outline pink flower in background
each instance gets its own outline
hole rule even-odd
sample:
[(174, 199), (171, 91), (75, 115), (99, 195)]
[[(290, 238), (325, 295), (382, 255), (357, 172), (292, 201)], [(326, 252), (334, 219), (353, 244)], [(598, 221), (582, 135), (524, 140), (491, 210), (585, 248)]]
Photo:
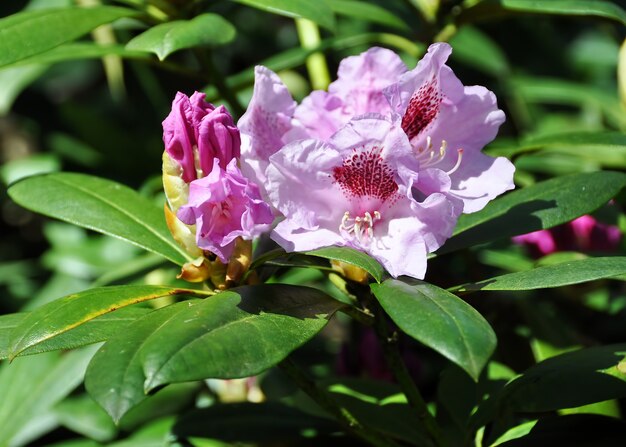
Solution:
[(270, 206), (261, 199), (258, 187), (243, 176), (236, 164), (237, 160), (233, 158), (223, 170), (219, 158), (214, 158), (214, 165), (207, 176), (193, 181), (190, 186), (188, 203), (180, 207), (176, 216), (187, 225), (196, 225), (196, 240), (199, 248), (213, 252), (223, 263), (227, 263), (229, 258), (233, 251), (236, 237), (241, 237), (246, 240), (250, 240), (268, 230), (274, 218)]
[(426, 255), (440, 246), (450, 235), (461, 207), (458, 200), (436, 192), (418, 202), (414, 196), (413, 186), (418, 177), (419, 166), (412, 154), (409, 142), (401, 128), (380, 117), (369, 116), (351, 121), (332, 136), (328, 142), (312, 139), (296, 141), (287, 145), (270, 157), (266, 186), (271, 202), (286, 217), (273, 229), (272, 238), (288, 251), (304, 251), (326, 246), (346, 246), (365, 251), (380, 262), (392, 276), (408, 275), (423, 278), (426, 268)]
[(231, 116), (224, 106), (216, 107), (204, 100), (206, 94), (195, 92), (190, 98), (179, 91), (172, 104), (172, 110), (163, 122), (163, 139), (167, 154), (182, 167), (182, 179), (188, 183), (209, 173), (213, 167), (214, 158), (219, 159), (221, 168), (225, 168), (232, 159), (239, 157), (241, 144), (239, 131), (235, 125)]
[(621, 238), (621, 231), (617, 226), (600, 223), (593, 217), (589, 215), (584, 215), (568, 223), (546, 230), (541, 230), (518, 236), (512, 237), (515, 243), (528, 247), (533, 256), (538, 257), (561, 251), (606, 252), (614, 251), (619, 245)]

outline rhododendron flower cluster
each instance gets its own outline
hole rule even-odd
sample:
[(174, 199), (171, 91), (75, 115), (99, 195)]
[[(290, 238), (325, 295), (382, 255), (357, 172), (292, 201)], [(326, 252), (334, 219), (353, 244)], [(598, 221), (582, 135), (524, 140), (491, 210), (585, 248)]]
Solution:
[[(366, 252), (378, 260), (392, 276), (424, 277), (427, 254), (437, 249), (450, 237), (460, 214), (478, 211), (496, 196), (513, 187), (513, 166), (507, 159), (487, 157), (480, 150), (494, 138), (505, 117), (491, 91), (479, 86), (464, 87), (445, 63), (452, 50), (448, 44), (434, 44), (413, 70), (409, 70), (393, 51), (375, 47), (357, 56), (348, 57), (341, 62), (337, 80), (325, 91), (314, 91), (298, 105), (275, 73), (264, 67), (256, 67), (254, 94), (247, 111), (235, 128), (225, 110), (205, 104), (202, 95), (177, 96), (171, 115), (164, 121), (166, 152), (180, 169), (179, 178), (191, 185), (188, 199), (183, 193), (177, 208), (180, 221), (196, 225), (196, 244), (225, 260), (236, 237), (253, 238), (272, 221), (269, 204), (278, 219), (270, 236), (287, 251), (305, 251), (327, 246), (347, 246)], [(239, 131), (241, 135), (241, 160), (239, 156)]]
[(446, 63), (452, 47), (443, 43), (433, 45), (413, 70), (408, 70), (397, 54), (387, 49), (373, 48), (357, 56), (348, 57), (341, 62), (337, 79), (326, 91), (314, 91), (298, 106), (276, 74), (263, 67), (257, 67), (254, 94), (248, 109), (238, 124), (242, 134), (242, 170), (264, 187), (264, 194), (283, 217), (272, 233), (272, 238), (288, 251), (308, 250), (329, 245), (352, 247), (367, 252), (381, 263), (392, 276), (407, 275), (423, 279), (426, 268), (426, 255), (440, 247), (451, 234), (460, 214), (478, 211), (496, 196), (513, 187), (513, 166), (506, 158), (493, 158), (482, 154), (481, 149), (494, 138), (505, 117), (492, 92), (481, 86), (464, 87)]

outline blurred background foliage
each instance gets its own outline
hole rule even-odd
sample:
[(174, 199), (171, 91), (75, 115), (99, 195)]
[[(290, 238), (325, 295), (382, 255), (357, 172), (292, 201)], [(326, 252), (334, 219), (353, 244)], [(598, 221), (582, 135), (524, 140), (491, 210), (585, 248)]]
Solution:
[[(32, 309), (54, 299), (96, 285), (124, 283), (174, 284), (176, 271), (159, 258), (126, 243), (26, 211), (7, 198), (6, 186), (22, 177), (42, 172), (77, 171), (111, 179), (135, 188), (161, 206), (161, 125), (176, 92), (205, 91), (210, 101), (227, 104), (234, 114), (241, 114), (251, 95), (254, 64), (264, 64), (277, 71), (298, 101), (315, 88), (325, 88), (342, 58), (379, 44), (396, 50), (411, 69), (431, 41), (448, 40), (455, 49), (449, 64), (465, 85), (480, 84), (494, 91), (508, 119), (486, 153), (511, 157), (517, 166), (516, 183), (520, 188), (548, 178), (575, 173), (626, 169), (626, 51), (624, 44), (626, 17), (622, 2), (492, 0), (329, 0), (237, 1), (145, 0), (105, 1), (34, 0), (0, 2), (1, 18), (25, 11), (105, 5), (123, 6), (136, 12), (61, 42), (21, 60), (0, 64), (0, 207), (0, 314)], [(0, 445), (95, 445), (99, 442), (115, 442), (114, 446), (161, 445), (177, 414), (198, 403), (210, 410), (212, 401), (243, 401), (235, 412), (238, 424), (230, 426), (227, 411), (209, 415), (223, 424), (212, 434), (221, 441), (195, 440), (194, 446), (215, 446), (236, 441), (272, 445), (321, 445), (301, 430), (312, 423), (320, 436), (337, 430), (329, 421), (271, 406), (267, 409), (275, 417), (261, 425), (245, 403), (267, 395), (270, 402), (298, 402), (304, 400), (273, 369), (255, 383), (211, 381), (169, 387), (125, 418), (118, 429), (81, 390), (81, 376), (92, 349), (64, 356), (54, 353), (18, 359), (12, 368), (0, 367)], [(445, 410), (437, 416), (451, 427), (474, 407), (472, 392), (481, 398), (536, 362), (576, 347), (626, 341), (626, 289), (622, 280), (606, 280), (581, 286), (518, 293), (500, 292), (467, 298), (491, 323), (500, 339), (495, 362), (491, 362), (483, 390), (469, 385), (461, 395), (455, 395), (455, 369), (447, 367), (438, 386), (437, 380), (445, 366), (444, 359), (408, 340), (401, 341), (415, 378), (429, 399), (438, 399)], [(443, 287), (595, 254), (623, 254), (623, 240), (609, 247), (575, 246), (539, 258), (526, 246), (501, 240), (430, 260), (428, 280)], [(380, 380), (381, 397), (397, 392), (368, 345), (368, 333), (338, 318), (323, 334), (297, 354), (319, 378), (347, 376)], [(545, 398), (545, 412), (594, 413), (620, 419), (626, 410), (623, 399), (595, 403), (593, 408), (563, 410), (558, 395), (577, 392), (575, 384), (563, 385)], [(313, 285), (339, 297), (341, 293), (320, 270), (275, 270), (282, 282)], [(527, 409), (521, 414), (502, 414), (483, 445), (490, 445), (510, 428), (531, 430), (536, 409)], [(598, 222), (626, 231), (625, 198), (622, 194), (594, 215)], [(188, 20), (204, 17), (167, 46), (165, 32), (154, 31), (176, 20)], [(347, 388), (335, 388), (337, 393), (360, 404), (357, 381)], [(24, 391), (39, 382), (37, 400)], [(364, 415), (374, 425), (378, 416), (369, 408)], [(411, 426), (395, 428), (411, 439)], [(22, 35), (24, 46), (33, 35)]]

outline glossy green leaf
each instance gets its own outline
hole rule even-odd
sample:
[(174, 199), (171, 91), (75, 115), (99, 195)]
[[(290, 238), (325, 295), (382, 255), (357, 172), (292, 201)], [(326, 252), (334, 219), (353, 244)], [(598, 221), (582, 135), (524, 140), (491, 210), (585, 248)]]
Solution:
[(331, 0), (328, 4), (333, 12), (337, 14), (381, 24), (396, 28), (402, 30), (409, 30), (407, 24), (397, 16), (386, 9), (378, 5), (357, 0)]
[(184, 415), (177, 421), (172, 430), (174, 435), (184, 438), (193, 437), (214, 439), (231, 443), (262, 443), (266, 444), (275, 443), (283, 444), (290, 441), (296, 446), (295, 442), (304, 440), (303, 433), (312, 432), (318, 435), (323, 434), (327, 435), (341, 431), (341, 427), (335, 422), (325, 418), (313, 416), (293, 407), (277, 402), (268, 401), (261, 403), (254, 403), (248, 402), (214, 405), (210, 407), (193, 411)]
[(451, 38), (450, 43), (454, 50), (452, 54), (452, 60), (457, 61), (493, 76), (506, 76), (510, 71), (510, 66), (504, 53), (497, 44), (489, 37), (476, 28), (468, 26), (464, 26)]
[(579, 174), (555, 178), (512, 192), (491, 202), (482, 211), (460, 216), (454, 234), (436, 254), (442, 254), (477, 244), (548, 228), (567, 222), (577, 217), (594, 211), (605, 204), (619, 192), (626, 184), (626, 175), (618, 172), (604, 171)]
[(515, 411), (528, 412), (541, 412), (580, 406), (616, 398), (626, 397), (626, 344), (591, 347), (559, 355), (548, 359), (528, 369), (520, 376), (505, 386), (501, 398), (501, 405), (505, 405)]
[[(89, 321), (69, 331), (37, 344), (23, 351), (20, 355), (28, 355), (57, 350), (66, 350), (104, 341), (123, 330), (126, 326), (147, 313), (150, 309), (137, 307), (121, 308), (115, 312), (105, 314)], [(0, 359), (8, 358), (9, 354), (9, 338), (11, 333), (26, 317), (29, 313), (11, 314), (0, 316)]]
[(331, 260), (341, 261), (358, 267), (369, 273), (377, 282), (381, 281), (385, 272), (380, 263), (368, 255), (360, 251), (346, 247), (327, 247), (307, 252), (306, 254)]
[(233, 1), (268, 12), (292, 18), (303, 18), (308, 19), (330, 30), (334, 29), (335, 23), (333, 12), (325, 0), (317, 0), (313, 2), (309, 0), (231, 0)]
[(77, 225), (125, 240), (162, 256), (180, 265), (191, 258), (184, 252), (173, 239), (166, 225), (162, 211), (146, 198), (129, 188), (115, 182), (83, 174), (69, 173), (55, 173), (25, 178), (9, 187), (9, 196), (16, 202), (27, 209)]
[(132, 408), (147, 398), (144, 388), (145, 375), (142, 368), (140, 352), (145, 342), (166, 322), (174, 316), (183, 311), (189, 306), (190, 302), (181, 302), (153, 311), (137, 321), (102, 346), (90, 363), (85, 376), (85, 386), (91, 396), (111, 417), (117, 423)]
[(20, 358), (11, 363), (5, 362), (0, 365), (0, 425), (0, 446), (12, 445), (12, 440), (23, 434), (23, 430), (34, 420), (48, 412), (53, 406), (76, 388), (82, 381), (87, 363), (93, 354), (93, 349), (84, 349), (68, 353), (62, 356), (58, 352)]
[[(92, 289), (64, 297), (42, 306), (27, 314), (11, 332), (9, 340), (9, 357), (13, 358), (25, 350), (66, 332), (90, 320), (123, 307), (161, 297), (183, 294), (202, 294), (201, 291), (160, 286), (128, 285), (126, 286), (113, 286)], [(72, 336), (68, 336), (71, 341)]]
[(626, 274), (626, 257), (594, 257), (540, 267), (530, 270), (502, 275), (475, 283), (467, 284), (453, 288), (454, 291), (467, 292), (497, 290), (531, 290), (558, 287), (592, 281), (599, 279), (612, 277), (618, 275)]
[(208, 378), (235, 378), (255, 375), (277, 363), (320, 331), (325, 325), (329, 317), (343, 305), (316, 289), (283, 285), (263, 285), (232, 289), (196, 303), (186, 302), (160, 309), (139, 320), (128, 327), (123, 336), (110, 339), (100, 350), (89, 367), (85, 384), (93, 398), (100, 403), (115, 420), (119, 420), (128, 410), (145, 398), (145, 393), (167, 383), (197, 380)]
[(219, 15), (209, 13), (198, 16), (189, 21), (181, 20), (164, 23), (153, 27), (132, 39), (125, 47), (129, 50), (139, 50), (155, 53), (161, 61), (169, 55), (179, 50), (200, 47), (214, 47), (226, 44), (233, 40), (236, 34), (236, 29), (232, 24)]
[(163, 325), (145, 344), (142, 354), (142, 361), (146, 378), (144, 388), (150, 390), (167, 383), (212, 378), (239, 378), (257, 374), (276, 364), (319, 332), (335, 312), (344, 305), (318, 290), (306, 287), (274, 284), (242, 287), (218, 294), (180, 313)]
[(39, 54), (82, 36), (100, 25), (112, 22), (120, 18), (135, 15), (136, 11), (130, 9), (108, 6), (101, 6), (90, 8), (47, 9), (22, 12), (0, 19), (0, 67)]
[(462, 368), (476, 381), (496, 346), (496, 336), (488, 323), (475, 309), (453, 294), (428, 283), (416, 280), (404, 282), (390, 278), (381, 284), (372, 284), (371, 289), (389, 316), (405, 333), (431, 348)]

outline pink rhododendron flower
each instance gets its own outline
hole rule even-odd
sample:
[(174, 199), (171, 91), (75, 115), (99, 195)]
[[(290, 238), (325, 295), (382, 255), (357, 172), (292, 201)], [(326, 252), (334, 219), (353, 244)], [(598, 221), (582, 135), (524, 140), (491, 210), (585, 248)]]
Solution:
[(621, 231), (617, 226), (600, 223), (593, 217), (589, 215), (583, 215), (566, 224), (546, 230), (541, 230), (513, 237), (515, 243), (527, 246), (536, 258), (560, 251), (582, 251), (586, 252), (603, 251), (614, 251), (618, 246), (621, 239)]
[(426, 266), (426, 254), (435, 250), (450, 236), (459, 214), (479, 211), (493, 198), (513, 187), (513, 165), (504, 158), (492, 158), (481, 153), (482, 147), (493, 139), (505, 118), (492, 92), (480, 86), (464, 87), (445, 63), (451, 52), (449, 44), (433, 44), (414, 70), (409, 71), (396, 54), (387, 49), (373, 48), (357, 56), (348, 57), (341, 62), (337, 80), (330, 84), (328, 92), (314, 91), (297, 106), (278, 77), (265, 67), (257, 67), (254, 93), (248, 110), (239, 123), (242, 134), (242, 170), (264, 184), (266, 194), (285, 218), (275, 229), (273, 236), (285, 249), (300, 251), (331, 245), (346, 245), (365, 251), (380, 261), (394, 277), (405, 274), (423, 278)]
[(246, 240), (250, 240), (268, 229), (274, 218), (270, 206), (261, 199), (258, 187), (243, 176), (236, 164), (237, 160), (233, 158), (223, 170), (219, 158), (214, 158), (213, 167), (207, 176), (193, 181), (190, 186), (188, 203), (180, 207), (176, 216), (187, 225), (196, 225), (196, 240), (199, 248), (213, 252), (223, 263), (227, 263), (229, 258), (233, 251), (236, 237), (241, 237)]
[(209, 173), (213, 167), (214, 158), (220, 159), (220, 167), (224, 168), (234, 158), (238, 158), (240, 154), (240, 134), (231, 116), (224, 106), (216, 107), (205, 101), (205, 93), (195, 92), (190, 98), (178, 91), (172, 105), (172, 110), (163, 122), (163, 139), (167, 154), (182, 167), (182, 179), (188, 183)]
[(379, 261), (393, 276), (406, 275), (423, 278), (426, 268), (426, 254), (438, 248), (451, 234), (460, 206), (455, 206), (454, 200), (441, 193), (433, 193), (421, 201), (415, 200), (413, 187), (417, 179), (419, 166), (412, 152), (409, 142), (401, 128), (380, 117), (371, 116), (351, 121), (326, 142), (314, 139), (300, 140), (287, 145), (270, 157), (266, 185), (271, 202), (286, 218), (275, 227), (272, 238), (289, 251), (304, 251), (326, 246), (346, 246), (367, 252)]

